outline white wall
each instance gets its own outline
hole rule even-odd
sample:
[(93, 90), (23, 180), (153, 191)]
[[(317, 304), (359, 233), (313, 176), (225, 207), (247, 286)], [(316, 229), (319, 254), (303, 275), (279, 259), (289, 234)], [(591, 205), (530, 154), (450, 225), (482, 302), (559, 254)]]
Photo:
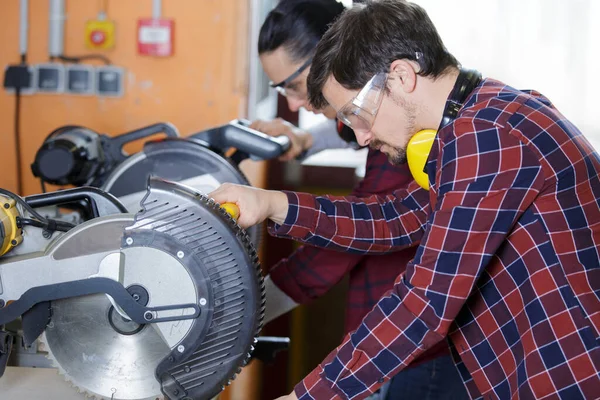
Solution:
[[(535, 89), (548, 97), (563, 114), (578, 126), (596, 149), (600, 152), (600, 0), (411, 0), (425, 8), (438, 30), (449, 51), (455, 55), (464, 67), (478, 69), (484, 76), (495, 78), (519, 89)], [(319, 116), (304, 111), (300, 113), (300, 125), (307, 128), (321, 120)], [(361, 163), (362, 158), (353, 159), (344, 153), (345, 162)], [(334, 153), (325, 156), (336, 158)]]
[(600, 150), (600, 1), (594, 0), (412, 0), (425, 8), (437, 28), (449, 51), (454, 54), (465, 67), (478, 69), (486, 76), (496, 78), (518, 89), (535, 89), (547, 96), (564, 115), (576, 124), (597, 150)]

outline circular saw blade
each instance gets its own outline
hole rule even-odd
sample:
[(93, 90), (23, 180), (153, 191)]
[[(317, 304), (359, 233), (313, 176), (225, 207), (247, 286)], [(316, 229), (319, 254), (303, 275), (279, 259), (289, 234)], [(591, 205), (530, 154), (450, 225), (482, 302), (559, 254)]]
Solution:
[[(127, 226), (121, 240), (126, 270), (130, 260), (145, 266), (154, 278), (164, 283), (167, 278), (159, 278), (147, 257), (153, 260), (157, 257), (150, 253), (152, 248), (166, 252), (185, 266), (194, 282), (202, 312), (189, 329), (172, 341), (161, 327), (163, 322), (148, 324), (140, 331), (126, 321), (115, 323), (110, 312), (112, 303), (103, 295), (74, 298), (53, 302), (52, 322), (45, 332), (46, 346), (55, 364), (73, 385), (97, 398), (114, 400), (155, 399), (163, 395), (171, 399), (208, 399), (219, 393), (248, 361), (263, 320), (265, 293), (258, 258), (249, 238), (217, 204), (184, 186), (152, 178), (140, 212), (135, 217), (133, 225)], [(88, 239), (73, 234), (73, 242), (62, 243), (64, 257), (81, 252), (81, 242), (99, 246), (107, 235), (100, 222)], [(182, 284), (153, 288), (152, 282), (131, 281), (148, 287), (150, 300), (168, 286), (167, 294), (184, 294)], [(148, 255), (129, 253), (140, 246)], [(175, 274), (169, 272), (168, 277), (180, 281)], [(107, 263), (105, 270), (111, 272), (112, 263)], [(181, 299), (183, 305), (189, 303), (190, 299)], [(178, 322), (174, 328), (187, 326)], [(126, 282), (128, 274), (124, 272), (123, 278)], [(160, 305), (169, 299), (158, 300)], [(111, 231), (109, 237), (118, 234)], [(164, 269), (166, 263), (159, 262)]]
[(56, 301), (52, 302), (53, 312), (52, 322), (47, 328), (43, 340), (47, 344), (48, 356), (69, 382), (83, 392), (100, 399), (119, 400), (137, 400), (162, 399), (160, 385), (155, 376), (155, 369), (159, 363), (171, 350), (156, 330), (150, 325), (146, 325), (140, 332), (130, 335), (123, 335), (116, 332), (109, 323), (109, 311), (112, 305), (104, 294), (93, 295)]

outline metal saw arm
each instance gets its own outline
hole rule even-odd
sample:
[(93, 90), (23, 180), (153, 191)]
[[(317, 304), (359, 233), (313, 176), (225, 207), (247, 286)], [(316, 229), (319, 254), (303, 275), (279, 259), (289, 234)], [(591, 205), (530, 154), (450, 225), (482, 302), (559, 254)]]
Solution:
[[(0, 268), (0, 305), (5, 305), (0, 310), (0, 325), (8, 323), (20, 317), (36, 304), (43, 302), (100, 293), (108, 294), (125, 314), (125, 316), (139, 324), (154, 323), (196, 318), (200, 313), (199, 307), (195, 304), (168, 305), (152, 307), (146, 307), (138, 303), (119, 281), (124, 265), (124, 256), (117, 247), (116, 251), (108, 251), (60, 259), (56, 259), (53, 253), (12, 262)], [(71, 235), (76, 235), (78, 231), (73, 231)]]

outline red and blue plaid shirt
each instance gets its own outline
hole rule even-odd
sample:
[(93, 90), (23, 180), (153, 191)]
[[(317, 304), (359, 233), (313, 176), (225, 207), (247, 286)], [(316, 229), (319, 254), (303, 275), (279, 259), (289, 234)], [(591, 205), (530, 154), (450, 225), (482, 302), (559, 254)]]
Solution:
[(414, 260), (358, 327), (295, 390), (300, 399), (363, 398), (448, 335), (459, 371), (472, 398), (492, 399), (591, 399), (600, 397), (600, 157), (574, 125), (567, 120), (540, 93), (519, 91), (488, 78), (470, 95), (455, 121), (438, 132), (427, 166), (431, 184), (429, 194), (414, 183), (386, 198), (374, 196), (364, 199), (288, 193), (290, 207), (284, 225), (270, 227), (274, 234), (298, 239), (314, 245), (356, 252), (385, 252), (421, 241)]
[[(269, 273), (274, 283), (297, 303), (306, 303), (323, 295), (337, 284), (347, 275), (349, 276), (345, 318), (345, 333), (350, 332), (358, 327), (364, 317), (377, 303), (383, 294), (392, 288), (395, 278), (405, 271), (407, 263), (415, 256), (416, 246), (389, 254), (373, 256), (340, 252), (309, 246), (302, 246), (294, 251), (289, 257), (281, 260), (270, 269)], [(388, 195), (398, 189), (407, 187), (413, 180), (407, 165), (394, 166), (388, 162), (385, 154), (375, 150), (369, 150), (364, 178), (352, 192), (352, 196), (365, 197), (371, 195)], [(444, 341), (419, 358), (420, 363), (445, 354), (449, 354), (448, 344)]]

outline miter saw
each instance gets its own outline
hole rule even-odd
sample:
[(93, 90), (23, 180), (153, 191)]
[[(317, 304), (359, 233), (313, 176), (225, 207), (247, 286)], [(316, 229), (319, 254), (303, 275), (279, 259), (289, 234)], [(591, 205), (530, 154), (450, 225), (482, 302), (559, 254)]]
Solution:
[[(145, 192), (145, 182), (150, 175), (182, 183), (206, 194), (224, 183), (248, 184), (248, 180), (238, 168), (239, 163), (249, 157), (256, 160), (264, 160), (277, 157), (289, 150), (290, 142), (286, 136), (270, 137), (249, 127), (249, 122), (245, 120), (234, 120), (229, 123), (196, 133), (184, 138), (179, 138), (177, 130), (169, 123), (160, 123), (109, 138), (81, 126), (67, 126), (56, 129), (46, 139), (38, 151), (31, 171), (44, 182), (57, 185), (96, 186), (118, 197), (128, 210), (135, 211)], [(140, 152), (130, 155), (123, 152), (123, 146), (133, 141), (147, 138), (163, 132), (167, 137), (160, 140), (147, 141)], [(261, 229), (257, 226), (247, 230), (254, 243), (258, 243)], [(232, 155), (227, 152), (236, 149)]]
[[(146, 191), (135, 213), (124, 213), (125, 208), (114, 196), (94, 188), (78, 188), (24, 198), (0, 189), (0, 327), (14, 320), (22, 319), (23, 340), (30, 345), (40, 336), (52, 361), (72, 384), (91, 395), (103, 399), (209, 399), (220, 391), (248, 360), (262, 322), (264, 298), (264, 288), (255, 250), (250, 238), (220, 206), (190, 187), (158, 178), (149, 178)], [(79, 225), (49, 219), (38, 213), (35, 208), (64, 205), (73, 201), (87, 205), (90, 218)], [(0, 329), (0, 370), (5, 364), (14, 333)]]

